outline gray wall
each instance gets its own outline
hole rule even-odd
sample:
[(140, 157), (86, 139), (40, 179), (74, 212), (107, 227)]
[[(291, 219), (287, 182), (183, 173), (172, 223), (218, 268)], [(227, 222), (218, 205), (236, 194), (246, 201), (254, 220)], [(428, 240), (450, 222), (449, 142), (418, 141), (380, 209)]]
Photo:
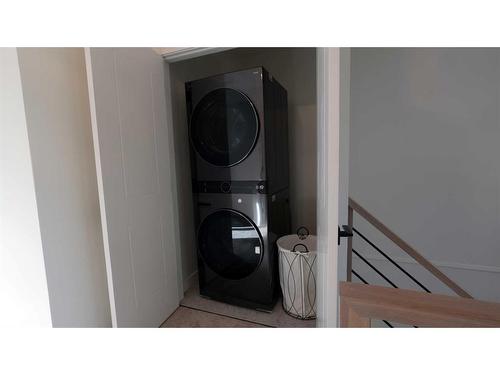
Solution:
[[(183, 62), (175, 63), (170, 65), (175, 141), (176, 167), (178, 186), (182, 270), (185, 281), (197, 270), (196, 260), (189, 156), (189, 144), (185, 104), (184, 83), (187, 81), (221, 73), (262, 65), (287, 89), (289, 106), (290, 186), (292, 228), (305, 225), (315, 232), (316, 224), (316, 50), (312, 48), (246, 48), (232, 50)], [(189, 282), (185, 282), (185, 286), (189, 286)]]
[(19, 59), (34, 177), (53, 326), (110, 326), (111, 324), (99, 210), (86, 75), (83, 49), (73, 48), (36, 48), (18, 50)]
[[(500, 133), (499, 113), (500, 99), (500, 53), (498, 49), (352, 49), (351, 86), (350, 195), (403, 238), (419, 250), (475, 297), (493, 300), (500, 300)], [(398, 256), (403, 255), (355, 216), (355, 223), (373, 239)], [(408, 267), (416, 272), (436, 291), (449, 292), (432, 277), (409, 262)], [(369, 249), (363, 242), (354, 242), (360, 251)], [(380, 267), (388, 267), (382, 261)], [(368, 276), (374, 282), (376, 277)]]
[(24, 108), (23, 95), (16, 48), (0, 48), (0, 221), (0, 294), (1, 298), (0, 327), (30, 327), (34, 326), (51, 327), (51, 320), (49, 302), (37, 208), (30, 150)]

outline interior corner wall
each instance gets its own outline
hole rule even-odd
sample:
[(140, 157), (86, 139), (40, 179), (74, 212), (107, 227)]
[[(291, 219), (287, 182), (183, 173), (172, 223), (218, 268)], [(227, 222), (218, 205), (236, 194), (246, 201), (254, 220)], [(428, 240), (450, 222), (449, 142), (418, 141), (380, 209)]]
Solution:
[(0, 250), (0, 327), (48, 327), (52, 325), (39, 224), (31, 159), (24, 107), (17, 52), (15, 48), (0, 48)]
[(53, 327), (89, 327), (112, 326), (106, 276), (92, 136), (84, 53), (83, 48), (20, 48), (18, 52), (34, 178)]
[(185, 100), (184, 83), (188, 81), (222, 73), (259, 66), (263, 66), (287, 89), (289, 112), (289, 139), (290, 199), (292, 229), (303, 225), (309, 227), (312, 232), (316, 233), (316, 173), (317, 169), (316, 118), (316, 48), (239, 48), (215, 54), (170, 64), (170, 71), (176, 164), (182, 270), (185, 289), (192, 284), (197, 267), (195, 236), (193, 212), (188, 130)]
[[(350, 194), (358, 202), (435, 264), (475, 298), (500, 301), (500, 149), (500, 53), (500, 49), (462, 48), (407, 49), (353, 48), (351, 54)], [(425, 273), (361, 219), (355, 214), (354, 223), (369, 238), (391, 254), (402, 259), (404, 266), (416, 273), (432, 291), (453, 294), (433, 277)], [(409, 281), (401, 279), (384, 261), (376, 260), (376, 264), (386, 269), (400, 287), (413, 287)], [(354, 248), (372, 257), (373, 252), (366, 243), (355, 240)], [(368, 269), (365, 274), (369, 282), (381, 283)]]

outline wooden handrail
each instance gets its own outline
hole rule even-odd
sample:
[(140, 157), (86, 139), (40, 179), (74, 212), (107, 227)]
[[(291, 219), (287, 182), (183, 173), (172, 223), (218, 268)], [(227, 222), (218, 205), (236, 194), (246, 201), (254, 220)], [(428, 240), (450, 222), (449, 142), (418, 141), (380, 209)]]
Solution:
[(371, 214), (364, 208), (351, 198), (349, 198), (349, 207), (360, 215), (392, 241), (411, 257), (451, 289), (458, 295), (465, 298), (474, 298), (437, 268), (421, 254)]
[(422, 327), (500, 327), (500, 304), (458, 297), (433, 294), (408, 290), (346, 282), (340, 282), (340, 327), (370, 327), (372, 319), (384, 320)]

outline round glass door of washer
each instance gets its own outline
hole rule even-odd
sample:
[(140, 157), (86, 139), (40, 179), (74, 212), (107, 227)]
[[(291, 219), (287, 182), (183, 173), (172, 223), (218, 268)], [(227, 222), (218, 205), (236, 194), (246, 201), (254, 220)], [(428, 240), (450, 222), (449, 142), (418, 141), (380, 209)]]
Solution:
[(221, 167), (230, 167), (242, 162), (252, 151), (258, 138), (259, 128), (258, 116), (254, 106), (248, 97), (237, 90), (225, 88), (220, 88), (210, 92), (201, 99), (194, 109), (190, 124), (190, 129), (192, 144), (199, 155), (210, 164)]
[(263, 244), (259, 231), (252, 221), (244, 215), (236, 211), (226, 209), (216, 211), (205, 218), (200, 226), (198, 233), (198, 247), (201, 257), (212, 270), (219, 275), (225, 278), (235, 280), (245, 278), (254, 272), (260, 264), (263, 253)]

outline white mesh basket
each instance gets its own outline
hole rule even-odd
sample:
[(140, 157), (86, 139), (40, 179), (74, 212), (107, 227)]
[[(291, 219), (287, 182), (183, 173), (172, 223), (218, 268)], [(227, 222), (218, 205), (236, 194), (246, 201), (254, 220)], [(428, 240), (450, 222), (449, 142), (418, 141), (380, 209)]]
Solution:
[(316, 276), (317, 272), (316, 261), (317, 256), (316, 247), (316, 236), (312, 235), (306, 236), (292, 235), (288, 235), (278, 239), (277, 243), (279, 251), (279, 270), (280, 284), (283, 296), (283, 309), (291, 316), (301, 319), (316, 319)]

